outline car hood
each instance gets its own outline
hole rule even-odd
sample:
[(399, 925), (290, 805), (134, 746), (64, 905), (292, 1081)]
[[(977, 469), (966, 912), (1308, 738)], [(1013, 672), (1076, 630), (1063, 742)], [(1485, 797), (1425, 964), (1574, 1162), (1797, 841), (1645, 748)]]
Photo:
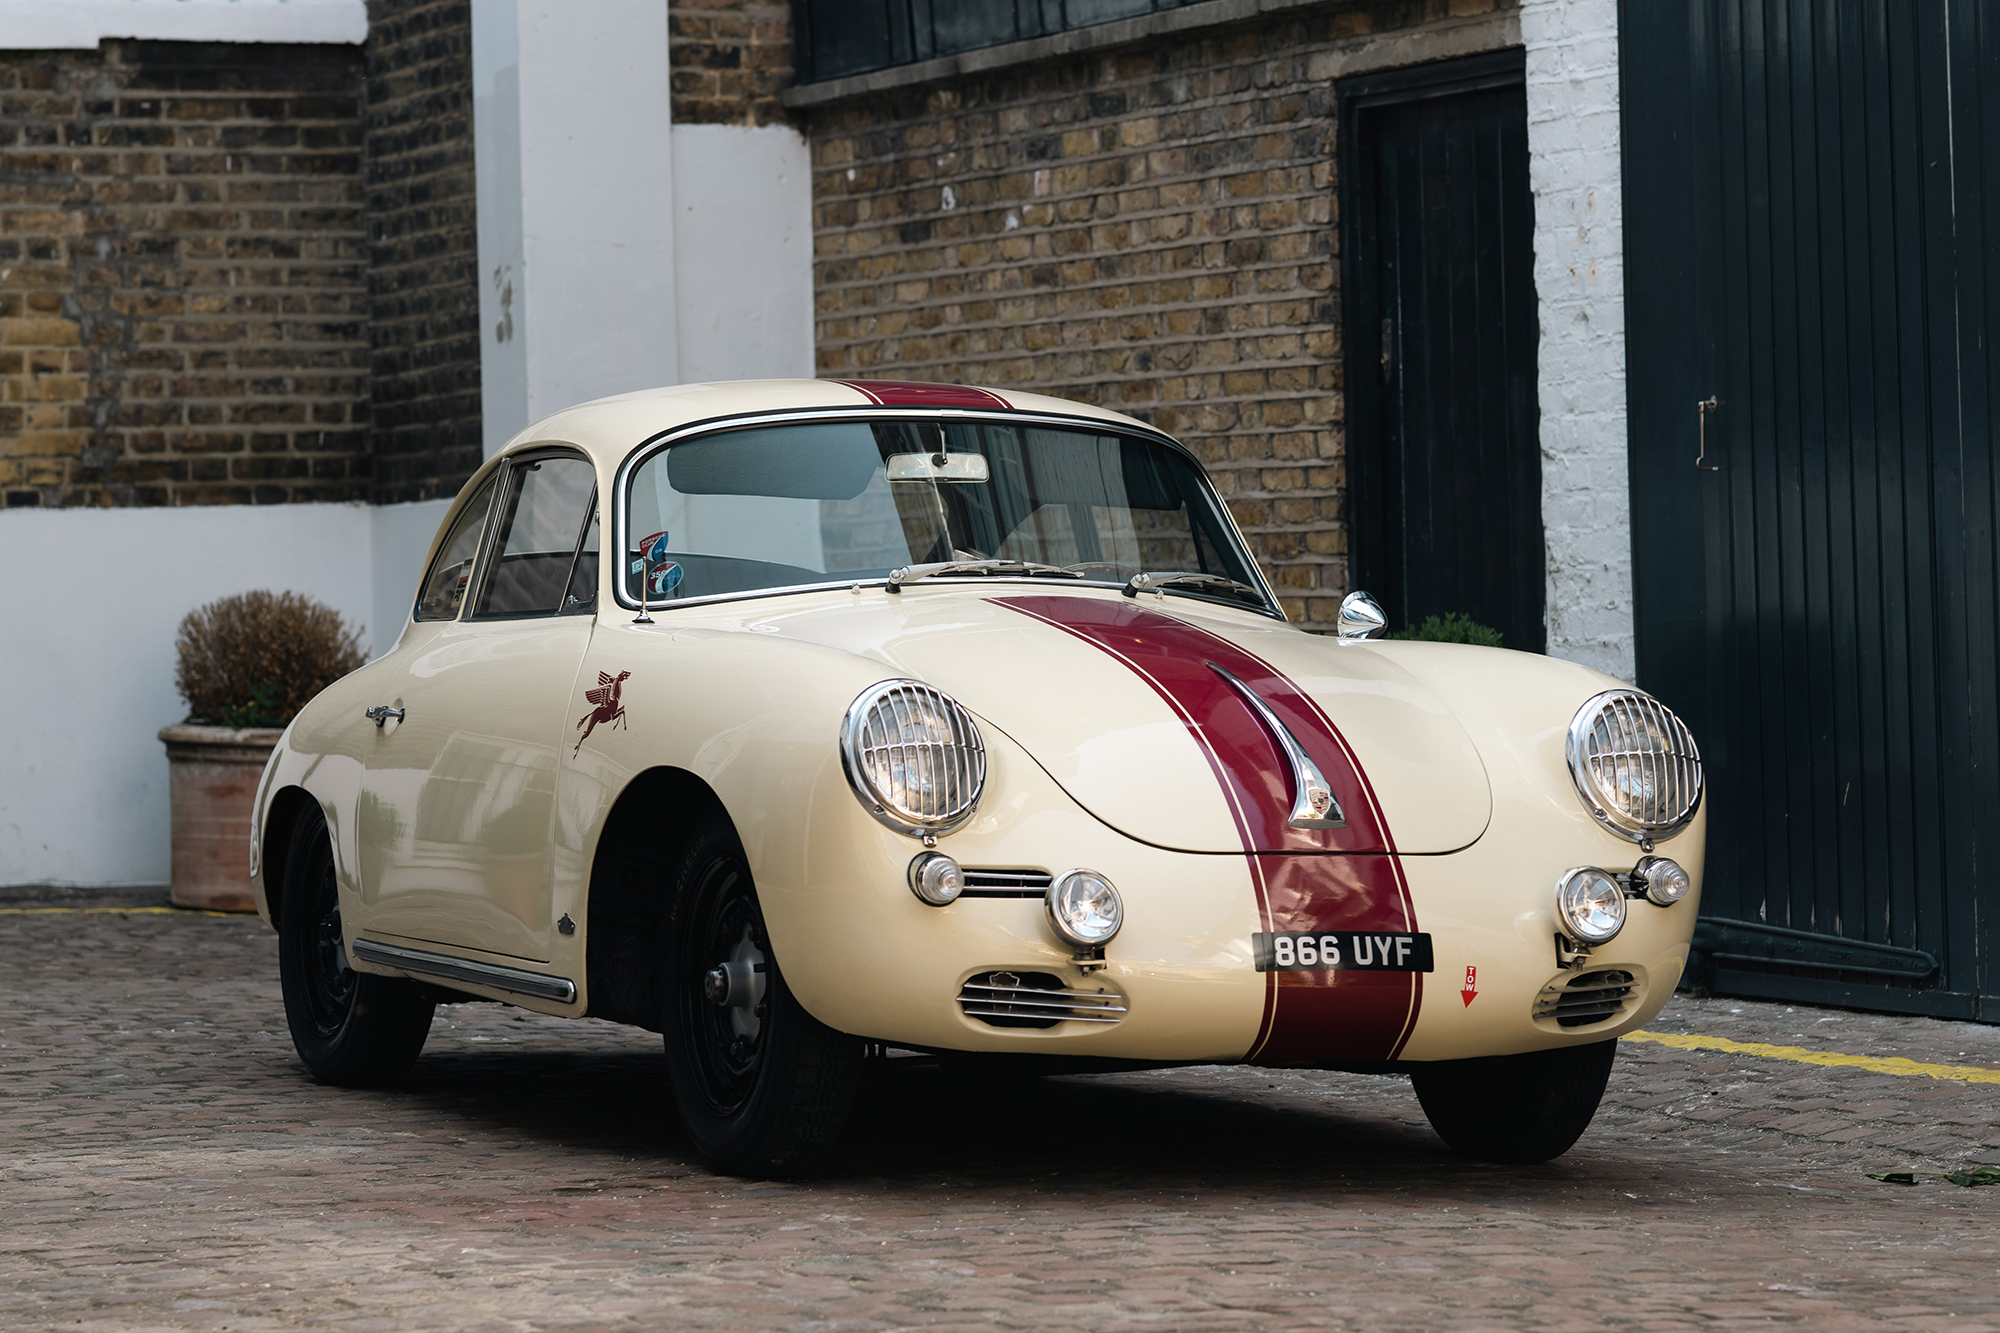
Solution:
[[(1112, 828), (1160, 847), (1199, 852), (1287, 851), (1440, 853), (1475, 842), (1488, 824), (1492, 799), (1483, 763), (1463, 727), (1437, 697), (1383, 653), (1238, 614), (1204, 613), (1201, 604), (1182, 598), (1132, 600), (1111, 592), (1054, 592), (1010, 582), (969, 592), (957, 586), (917, 588), (857, 605), (765, 615), (753, 626), (880, 660), (888, 672), (936, 684), (1025, 749), (1082, 806)], [(1272, 730), (1224, 673), (1254, 692), (1325, 776), (1346, 820), (1343, 828), (1293, 828), (1293, 769)]]

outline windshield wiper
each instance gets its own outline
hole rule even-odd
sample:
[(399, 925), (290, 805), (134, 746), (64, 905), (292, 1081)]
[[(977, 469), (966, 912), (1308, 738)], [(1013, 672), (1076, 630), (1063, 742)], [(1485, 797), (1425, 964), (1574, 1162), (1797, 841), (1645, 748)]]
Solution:
[(1002, 576), (1053, 577), (1077, 579), (1084, 577), (1081, 573), (1057, 566), (1022, 560), (979, 559), (947, 561), (905, 566), (892, 571), (888, 577), (887, 592), (899, 593), (904, 585), (932, 578), (976, 576), (981, 577)]
[(1222, 575), (1190, 571), (1139, 572), (1126, 582), (1122, 590), (1124, 596), (1136, 598), (1141, 592), (1185, 592), (1215, 596), (1227, 596), (1252, 602), (1265, 609), (1272, 605), (1260, 589)]

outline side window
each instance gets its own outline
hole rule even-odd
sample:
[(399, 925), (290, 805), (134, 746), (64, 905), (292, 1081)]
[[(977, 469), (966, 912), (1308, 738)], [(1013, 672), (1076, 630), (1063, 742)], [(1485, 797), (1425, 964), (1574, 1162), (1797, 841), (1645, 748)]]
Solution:
[(497, 617), (552, 614), (562, 609), (594, 494), (595, 472), (591, 464), (580, 458), (557, 455), (514, 465), (496, 514), (497, 535), (474, 616)]
[(450, 620), (456, 618), (468, 588), (495, 485), (490, 477), (457, 517), (428, 576), (422, 584), (415, 611), (417, 621)]

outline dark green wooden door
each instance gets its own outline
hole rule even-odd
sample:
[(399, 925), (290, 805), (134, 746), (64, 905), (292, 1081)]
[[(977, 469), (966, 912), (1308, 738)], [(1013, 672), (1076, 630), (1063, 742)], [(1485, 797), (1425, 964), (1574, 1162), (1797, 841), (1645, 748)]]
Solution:
[(1501, 631), (1505, 646), (1539, 652), (1545, 647), (1545, 579), (1536, 388), (1537, 327), (1526, 113), (1520, 51), (1357, 80), (1340, 86), (1345, 373), (1352, 582), (1376, 596), (1398, 628), (1431, 616), (1460, 612)]
[(2000, 642), (1996, 642), (1996, 497), (1991, 406), (1997, 292), (1988, 277), (2000, 238), (1988, 186), (1999, 187), (2000, 37), (1992, 7), (1966, 0), (1626, 0), (1622, 16), (1629, 403), (1640, 682), (1690, 719), (1711, 772), (1708, 878), (1703, 913), (1719, 991), (2000, 1019), (1992, 918), (2000, 903)]

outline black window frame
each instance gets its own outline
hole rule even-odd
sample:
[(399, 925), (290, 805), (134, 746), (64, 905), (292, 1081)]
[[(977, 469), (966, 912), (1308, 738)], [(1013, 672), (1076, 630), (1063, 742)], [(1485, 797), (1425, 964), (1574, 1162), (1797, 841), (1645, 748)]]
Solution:
[[(803, 85), (836, 80), (960, 54), (1145, 17), (1195, 4), (1200, 0), (791, 0), (796, 83)], [(823, 36), (835, 34), (878, 47), (880, 56), (863, 56), (838, 65), (825, 59)], [(1009, 27), (1007, 35), (974, 33), (981, 23), (965, 21), (969, 16)], [(1130, 12), (1090, 13), (1091, 9), (1121, 8)]]

